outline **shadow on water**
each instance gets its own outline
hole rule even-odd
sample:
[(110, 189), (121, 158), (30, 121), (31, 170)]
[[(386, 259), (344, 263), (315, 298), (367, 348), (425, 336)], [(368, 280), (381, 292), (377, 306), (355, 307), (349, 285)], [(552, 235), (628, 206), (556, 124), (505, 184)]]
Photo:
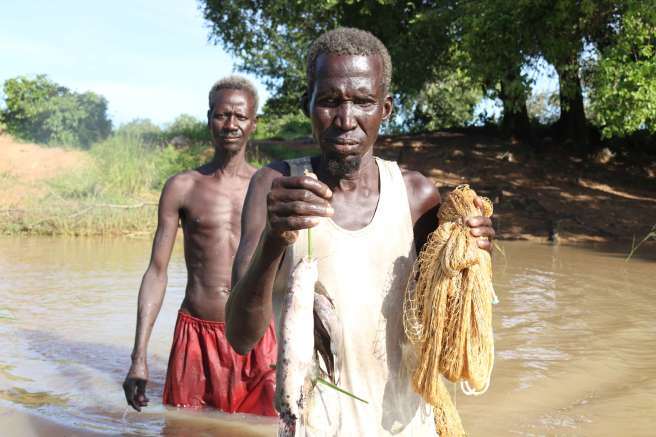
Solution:
[(211, 410), (191, 411), (161, 406), (161, 398), (166, 372), (166, 359), (151, 355), (149, 362), (150, 377), (147, 391), (151, 402), (141, 413), (132, 412), (126, 405), (121, 385), (129, 365), (130, 349), (126, 347), (77, 340), (42, 331), (29, 329), (17, 329), (14, 334), (25, 342), (31, 358), (46, 363), (49, 370), (47, 375), (33, 375), (34, 384), (30, 384), (28, 388), (14, 387), (4, 392), (0, 390), (0, 397), (35, 412), (41, 416), (67, 426), (114, 435), (135, 436), (161, 435), (169, 437), (206, 436), (270, 436), (275, 434), (275, 420), (240, 414), (231, 415)]
[[(73, 381), (81, 377), (70, 364), (88, 367), (110, 378), (120, 388), (130, 364), (130, 351), (129, 347), (82, 341), (66, 338), (47, 332), (28, 329), (20, 329), (17, 334), (27, 340), (30, 350), (40, 354), (43, 358), (59, 367), (61, 371), (71, 375)], [(150, 376), (149, 389), (161, 396), (166, 370), (166, 361), (160, 357), (151, 355), (148, 363)]]

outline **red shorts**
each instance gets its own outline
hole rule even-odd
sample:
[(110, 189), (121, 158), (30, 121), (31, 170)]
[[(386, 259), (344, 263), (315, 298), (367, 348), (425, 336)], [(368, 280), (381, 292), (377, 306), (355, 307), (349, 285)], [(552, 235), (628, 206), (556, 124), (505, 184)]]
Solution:
[(268, 416), (278, 416), (274, 406), (275, 380), (275, 371), (270, 366), (276, 362), (277, 347), (273, 322), (267, 329), (265, 334), (252, 351), (245, 355), (240, 355), (233, 350), (226, 339), (224, 323), (201, 320), (180, 311), (177, 319), (163, 396), (163, 403), (180, 407), (203, 407), (210, 406), (229, 413), (240, 412)]

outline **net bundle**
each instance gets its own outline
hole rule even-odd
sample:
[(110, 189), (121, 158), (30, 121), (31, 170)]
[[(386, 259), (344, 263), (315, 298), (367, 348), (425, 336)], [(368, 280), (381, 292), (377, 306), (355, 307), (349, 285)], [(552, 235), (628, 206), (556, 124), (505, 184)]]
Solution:
[(441, 437), (465, 435), (459, 416), (451, 400), (442, 377), (452, 382), (460, 382), (463, 393), (471, 395), (481, 394), (488, 388), (493, 365), (494, 351), (492, 324), (492, 302), (496, 299), (491, 278), (491, 258), (488, 252), (478, 248), (476, 240), (465, 222), (468, 217), (483, 215), (488, 217), (492, 215), (492, 203), (483, 197), (483, 211), (475, 205), (476, 193), (466, 185), (462, 185), (453, 190), (438, 211), (439, 226), (429, 237), (414, 265), (414, 270), (405, 295), (403, 320), (406, 336), (417, 347), (418, 357), (413, 376), (413, 388), (434, 408), (436, 427)]

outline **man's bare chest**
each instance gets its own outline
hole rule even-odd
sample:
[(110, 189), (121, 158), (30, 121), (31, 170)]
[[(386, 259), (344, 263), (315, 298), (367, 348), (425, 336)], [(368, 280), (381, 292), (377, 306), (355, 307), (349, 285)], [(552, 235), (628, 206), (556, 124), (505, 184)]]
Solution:
[(182, 218), (185, 223), (186, 227), (206, 230), (217, 229), (235, 229), (239, 230), (241, 219), (241, 211), (245, 194), (245, 190), (240, 187), (204, 186), (194, 190), (187, 194), (181, 214)]

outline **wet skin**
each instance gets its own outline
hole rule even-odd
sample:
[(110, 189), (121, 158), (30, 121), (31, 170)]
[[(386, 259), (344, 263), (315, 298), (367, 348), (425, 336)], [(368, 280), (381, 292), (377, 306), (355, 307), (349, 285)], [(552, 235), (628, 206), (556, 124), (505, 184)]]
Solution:
[[(290, 177), (287, 164), (278, 162), (259, 170), (251, 181), (244, 205), (242, 236), (233, 269), (233, 289), (226, 307), (226, 332), (228, 340), (237, 352), (247, 354), (263, 335), (272, 315), (272, 293), (275, 276), (286, 277), (291, 270), (290, 259), (284, 256), (286, 248), (295, 241), (299, 230), (317, 226), (321, 217), (331, 217), (339, 226), (351, 230), (361, 229), (373, 219), (379, 196), (379, 177), (372, 151), (381, 123), (392, 114), (392, 100), (383, 87), (382, 61), (379, 56), (364, 56), (321, 54), (316, 61), (316, 76), (314, 84), (305, 101), (305, 109), (312, 121), (314, 137), (320, 147), (321, 155), (312, 159), (312, 166), (319, 180), (306, 176)], [(416, 246), (419, 251), (429, 234), (437, 227), (437, 212), (441, 197), (433, 183), (418, 172), (403, 171), (414, 230)], [(479, 240), (479, 247), (490, 251), (494, 231), (489, 218), (475, 217), (468, 220), (472, 234), (486, 238)]]
[(241, 232), (241, 211), (249, 182), (256, 169), (245, 161), (245, 146), (256, 125), (254, 102), (250, 94), (241, 90), (220, 90), (208, 115), (208, 126), (211, 132), (215, 153), (213, 160), (197, 169), (175, 175), (167, 181), (161, 195), (158, 213), (158, 224), (154, 239), (150, 263), (144, 275), (139, 293), (137, 323), (131, 367), (123, 385), (128, 404), (138, 411), (149, 403), (145, 391), (148, 378), (147, 345), (165, 293), (167, 278), (167, 268), (175, 241), (179, 222), (183, 230), (185, 259), (188, 275), (185, 296), (180, 310), (200, 319), (223, 322), (231, 282), (231, 271)]

